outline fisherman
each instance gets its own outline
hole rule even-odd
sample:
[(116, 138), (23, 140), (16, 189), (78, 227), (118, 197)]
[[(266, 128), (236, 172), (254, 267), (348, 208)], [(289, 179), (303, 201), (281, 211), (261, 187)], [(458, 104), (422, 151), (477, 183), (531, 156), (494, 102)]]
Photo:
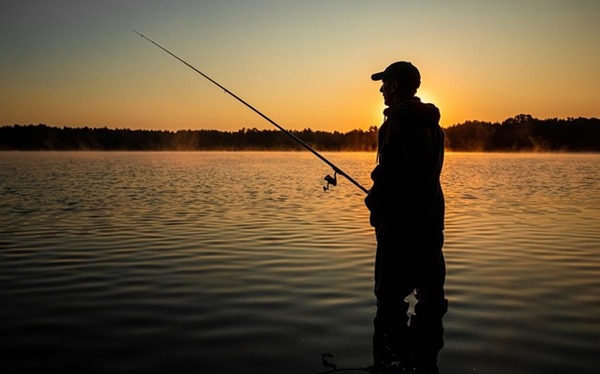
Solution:
[[(442, 319), (448, 308), (444, 290), (446, 270), (443, 252), (445, 203), (440, 180), (444, 156), (444, 133), (439, 124), (440, 113), (436, 105), (423, 103), (416, 95), (421, 81), (419, 70), (409, 62), (401, 61), (390, 64), (384, 71), (372, 75), (372, 81), (382, 81), (381, 92), (387, 107), (384, 111), (385, 120), (378, 132), (377, 164), (371, 174), (373, 185), (364, 202), (370, 211), (370, 223), (375, 229), (377, 243), (375, 263), (374, 290), (377, 301), (377, 313), (375, 318), (374, 351), (375, 366), (408, 368), (421, 373), (437, 373), (437, 355), (443, 344), (443, 328)], [(409, 323), (407, 297), (414, 292), (417, 303)]]

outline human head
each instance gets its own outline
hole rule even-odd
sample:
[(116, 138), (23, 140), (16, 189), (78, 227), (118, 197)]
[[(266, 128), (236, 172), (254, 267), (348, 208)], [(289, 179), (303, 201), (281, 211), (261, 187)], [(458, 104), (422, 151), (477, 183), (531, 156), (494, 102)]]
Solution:
[(419, 89), (421, 77), (418, 69), (409, 62), (403, 61), (399, 61), (391, 64), (383, 71), (372, 75), (371, 80), (376, 81), (382, 80), (383, 84), (382, 89), (379, 91), (384, 92), (384, 87), (387, 87), (391, 92), (389, 93), (395, 97), (411, 97), (415, 95), (418, 88)]

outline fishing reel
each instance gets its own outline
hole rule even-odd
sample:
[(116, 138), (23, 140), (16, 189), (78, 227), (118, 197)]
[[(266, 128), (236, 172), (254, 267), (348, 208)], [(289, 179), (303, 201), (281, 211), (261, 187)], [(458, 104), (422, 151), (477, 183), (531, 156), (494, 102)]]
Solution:
[(337, 171), (334, 171), (334, 175), (333, 177), (330, 175), (329, 174), (324, 177), (324, 179), (327, 183), (327, 185), (322, 187), (325, 192), (329, 190), (329, 187), (330, 185), (335, 186), (337, 185)]

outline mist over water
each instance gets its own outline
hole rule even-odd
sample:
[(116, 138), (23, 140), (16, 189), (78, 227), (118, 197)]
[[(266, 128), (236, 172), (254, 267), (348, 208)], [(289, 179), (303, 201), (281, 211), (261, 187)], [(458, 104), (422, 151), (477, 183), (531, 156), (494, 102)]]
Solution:
[[(330, 191), (323, 192), (323, 177), (332, 170), (312, 155), (301, 152), (278, 153), (140, 152), (1, 152), (0, 157), (0, 343), (2, 373), (74, 369), (81, 372), (314, 373), (326, 372), (320, 356), (330, 352), (338, 368), (365, 368), (372, 364), (372, 324), (375, 308), (371, 281), (375, 240), (363, 202), (364, 193), (342, 177)], [(542, 154), (472, 154), (448, 153), (443, 178), (447, 202), (446, 256), (448, 269), (447, 288), (450, 308), (445, 320), (445, 346), (438, 359), (441, 373), (596, 373), (600, 362), (600, 155)], [(370, 153), (332, 153), (325, 156), (367, 188), (376, 157)]]

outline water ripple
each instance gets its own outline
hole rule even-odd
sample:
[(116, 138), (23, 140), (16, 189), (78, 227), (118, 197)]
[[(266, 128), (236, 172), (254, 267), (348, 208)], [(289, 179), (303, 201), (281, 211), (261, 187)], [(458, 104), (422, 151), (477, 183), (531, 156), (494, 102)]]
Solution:
[[(83, 372), (171, 372), (180, 368), (207, 373), (293, 373), (322, 372), (321, 353), (332, 352), (346, 367), (365, 367), (371, 364), (371, 341), (373, 313), (372, 273), (375, 239), (362, 201), (365, 195), (345, 180), (325, 194), (321, 187), (328, 168), (307, 153), (5, 153), (0, 154), (0, 295), (3, 300), (0, 349), (8, 358), (0, 363), (1, 372), (68, 370)], [(600, 338), (600, 226), (600, 163), (597, 155), (491, 155), (449, 154), (443, 176), (447, 202), (446, 256), (448, 268), (447, 291), (451, 309), (445, 319), (445, 347), (439, 358), (443, 373), (533, 373), (569, 372), (594, 373), (600, 365), (597, 342)], [(354, 153), (326, 155), (368, 188), (373, 154)]]

